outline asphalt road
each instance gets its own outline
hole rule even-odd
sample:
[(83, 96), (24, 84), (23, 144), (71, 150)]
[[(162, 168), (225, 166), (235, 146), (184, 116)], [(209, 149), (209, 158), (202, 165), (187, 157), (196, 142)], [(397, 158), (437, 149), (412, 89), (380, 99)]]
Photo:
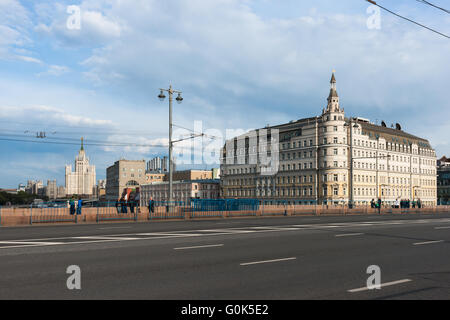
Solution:
[[(198, 221), (131, 223), (18, 227), (0, 228), (0, 299), (247, 299), (450, 299), (450, 213), (437, 215), (405, 215), (330, 217), (295, 217), (222, 219)], [(366, 284), (368, 277), (367, 268), (372, 265), (380, 266), (381, 274), (381, 289), (368, 290)], [(71, 276), (66, 271), (72, 264), (80, 267), (81, 290), (68, 290), (66, 280)]]

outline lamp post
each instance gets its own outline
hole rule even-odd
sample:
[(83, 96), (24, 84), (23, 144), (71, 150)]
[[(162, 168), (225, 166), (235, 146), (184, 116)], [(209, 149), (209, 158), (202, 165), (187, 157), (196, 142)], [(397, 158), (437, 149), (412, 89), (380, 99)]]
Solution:
[(172, 111), (173, 93), (177, 93), (176, 102), (181, 103), (183, 99), (181, 96), (181, 91), (174, 90), (170, 84), (169, 89), (160, 89), (160, 93), (158, 97), (162, 102), (165, 98), (164, 92), (168, 92), (169, 96), (169, 204), (172, 200), (173, 196), (173, 163), (172, 150), (173, 146), (172, 137)]

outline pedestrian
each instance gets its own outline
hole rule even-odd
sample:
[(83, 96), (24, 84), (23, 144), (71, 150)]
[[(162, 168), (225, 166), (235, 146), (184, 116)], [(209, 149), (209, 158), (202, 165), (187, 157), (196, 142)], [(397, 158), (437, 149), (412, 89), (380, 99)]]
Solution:
[(73, 198), (71, 198), (69, 202), (70, 214), (73, 215), (75, 214), (75, 202)]
[(133, 213), (134, 215), (134, 206), (135, 208), (134, 200), (134, 196), (132, 195), (130, 195), (129, 202), (128, 202), (130, 209), (130, 213)]
[(378, 198), (377, 205), (378, 203), (378, 213), (381, 214), (381, 205), (382, 203), (381, 198)]
[(152, 212), (150, 213), (154, 213), (154, 202), (151, 196), (148, 204), (149, 213)]
[(115, 206), (118, 214), (120, 214), (119, 205), (120, 207), (120, 199), (117, 199), (115, 203)]
[(140, 193), (138, 190), (135, 196), (135, 204), (137, 213), (140, 213)]
[(126, 196), (122, 198), (122, 213), (127, 214), (128, 212), (127, 205), (128, 205), (127, 203)]
[(77, 208), (77, 215), (81, 215), (82, 211), (82, 199), (83, 198), (79, 197)]

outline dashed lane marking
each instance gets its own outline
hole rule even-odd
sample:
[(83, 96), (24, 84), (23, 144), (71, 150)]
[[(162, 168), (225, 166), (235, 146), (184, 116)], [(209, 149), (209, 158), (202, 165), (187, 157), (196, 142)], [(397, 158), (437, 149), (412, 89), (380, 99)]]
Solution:
[(254, 262), (242, 263), (239, 265), (244, 266), (259, 264), (268, 263), (280, 262), (285, 261), (294, 260), (297, 258), (295, 257), (292, 257), (288, 258), (276, 259), (270, 260), (258, 261)]
[[(401, 279), (403, 280), (399, 280), (385, 283), (380, 285), (381, 288), (398, 284), (400, 284), (413, 281), (410, 279)], [(348, 290), (348, 292), (352, 293), (359, 292), (363, 291), (372, 290), (376, 291), (376, 289), (371, 289), (367, 287), (364, 287), (360, 288)]]
[(413, 245), (426, 245), (431, 244), (444, 242), (444, 240), (437, 240), (435, 241), (431, 241), (421, 242), (413, 243)]
[(225, 245), (221, 244), (215, 244), (213, 245), (208, 245), (198, 246), (182, 247), (174, 248), (174, 250), (182, 250), (195, 249), (206, 248), (217, 247), (221, 247)]
[(364, 233), (351, 233), (347, 234), (340, 234), (334, 236), (336, 237), (346, 237), (353, 236), (364, 235)]

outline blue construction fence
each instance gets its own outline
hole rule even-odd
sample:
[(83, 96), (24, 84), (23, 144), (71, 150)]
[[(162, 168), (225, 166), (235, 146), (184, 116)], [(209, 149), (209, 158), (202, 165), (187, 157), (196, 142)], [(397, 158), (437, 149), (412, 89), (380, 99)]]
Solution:
[(190, 205), (193, 212), (204, 211), (248, 211), (246, 210), (254, 211), (258, 210), (260, 205), (259, 200), (255, 199), (192, 199)]

